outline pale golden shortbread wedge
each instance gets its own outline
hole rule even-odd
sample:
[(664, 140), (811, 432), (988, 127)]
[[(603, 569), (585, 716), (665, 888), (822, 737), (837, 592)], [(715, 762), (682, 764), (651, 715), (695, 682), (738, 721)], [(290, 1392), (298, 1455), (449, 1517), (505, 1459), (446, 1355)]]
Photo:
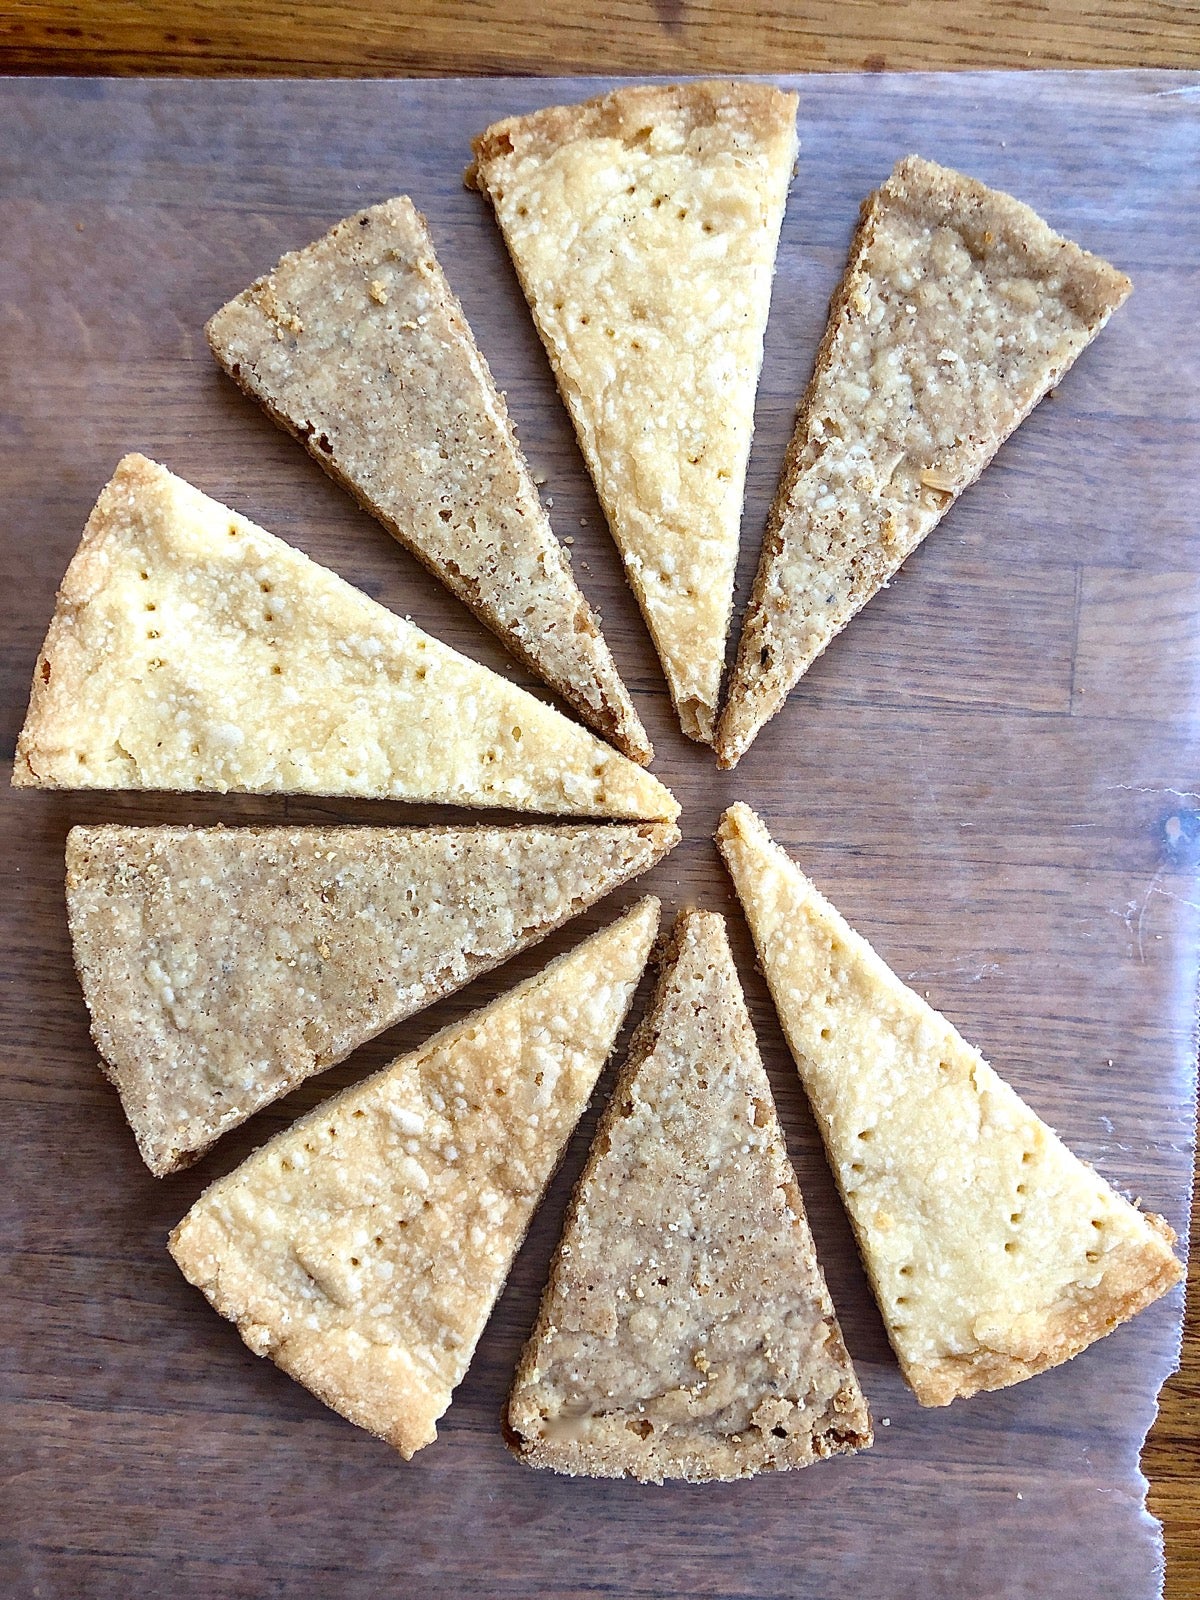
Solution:
[(522, 1355), (508, 1403), (506, 1436), (521, 1461), (569, 1474), (642, 1479), (726, 1480), (795, 1467), (871, 1444), (871, 1424), (822, 1274), (720, 915), (681, 912), (654, 1000), (635, 1037), (574, 1197), (533, 1333)]
[(684, 733), (705, 743), (712, 739), (729, 625), (747, 464), (777, 245), (796, 152), (796, 96), (763, 84), (739, 81), (623, 88), (581, 105), (556, 107), (499, 122), (474, 141), (476, 160), (467, 177), (491, 199), (635, 595), (653, 636)]
[(237, 1328), (254, 1353), (268, 1356), (344, 1417), (387, 1440), (407, 1459), (436, 1437), (436, 1427), (466, 1369), (532, 1217), (596, 1081), (631, 1001), (657, 928), (658, 903), (651, 898), (489, 1006), (438, 1034), (420, 1049), (319, 1107), (205, 1191), (170, 1237), (170, 1251), (183, 1272)]
[(775, 843), (750, 808), (736, 803), (723, 817), (717, 839), (746, 913), (765, 975), (814, 1112), (894, 1349), (919, 1402), (930, 1406), (1013, 1384), (1069, 1359), (1168, 1291), (1184, 1274), (1171, 1248), (1176, 1236), (1162, 1218), (1137, 1210), (1073, 1154), (938, 1012), (902, 983)]
[(631, 758), (643, 764), (653, 753), (593, 613), (581, 592), (536, 491), (501, 395), (439, 263), (425, 222), (407, 197), (398, 197), (346, 218), (318, 241), (292, 254), (216, 313), (206, 327), (207, 339), (220, 365), (339, 482), (585, 720)]
[(275, 792), (433, 801), (551, 813), (672, 821), (679, 807), (658, 781), (549, 706), (443, 645), (286, 544), (142, 456), (125, 456), (97, 502), (69, 568), (36, 666), (29, 710), (18, 743), (12, 783), (38, 787)]
[(1058, 235), (1029, 207), (958, 173), (910, 156), (865, 204), (845, 276), (835, 297), (771, 513), (716, 742), (720, 765), (733, 767), (817, 656), (888, 580), (992, 459), (1000, 445), (1071, 366), (1131, 290), (1126, 276)]
[(672, 824), (581, 825), (447, 828), (332, 827), (288, 828), (75, 827), (66, 840), (67, 906), (75, 959), (98, 1048), (150, 1170), (160, 1176), (190, 1164), (223, 1134), (309, 1077), (346, 1058), (358, 1045), (508, 959), (659, 860), (680, 837)]

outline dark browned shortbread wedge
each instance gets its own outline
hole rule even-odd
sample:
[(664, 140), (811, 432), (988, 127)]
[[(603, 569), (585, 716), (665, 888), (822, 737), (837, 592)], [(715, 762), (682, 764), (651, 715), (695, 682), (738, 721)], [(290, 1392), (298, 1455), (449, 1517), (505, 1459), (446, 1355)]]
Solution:
[(398, 197), (342, 221), (320, 240), (290, 255), (214, 315), (206, 331), (219, 364), (281, 425), (303, 442), (317, 461), (584, 718), (627, 755), (643, 764), (653, 753), (593, 613), (578, 587), (537, 494), (501, 395), (435, 255), (427, 225), (407, 197)]
[(871, 1444), (870, 1421), (821, 1272), (720, 917), (703, 911), (680, 914), (655, 999), (634, 1040), (575, 1194), (533, 1334), (518, 1367), (507, 1411), (508, 1442), (521, 1460), (569, 1474), (705, 1481), (791, 1468)]
[(650, 898), (516, 988), (434, 1036), (425, 1045), (318, 1107), (205, 1191), (170, 1237), (170, 1249), (181, 1270), (236, 1327), (251, 1351), (268, 1356), (337, 1412), (390, 1442), (407, 1459), (436, 1437), (436, 1427), (466, 1369), (528, 1226), (622, 1025), (657, 929), (659, 902)]
[(298, 828), (75, 827), (67, 840), (67, 903), (76, 963), (92, 1019), (93, 1035), (148, 1165), (158, 1176), (187, 1165), (223, 1134), (310, 1076), (340, 1062), (360, 1044), (510, 958), (661, 858), (680, 837), (672, 824), (439, 828), (332, 827)]
[(720, 765), (733, 767), (817, 656), (887, 581), (991, 460), (1003, 441), (1061, 377), (1131, 291), (1126, 276), (1058, 235), (1028, 206), (957, 173), (911, 156), (865, 204), (845, 276), (835, 297), (774, 503), (716, 742)]

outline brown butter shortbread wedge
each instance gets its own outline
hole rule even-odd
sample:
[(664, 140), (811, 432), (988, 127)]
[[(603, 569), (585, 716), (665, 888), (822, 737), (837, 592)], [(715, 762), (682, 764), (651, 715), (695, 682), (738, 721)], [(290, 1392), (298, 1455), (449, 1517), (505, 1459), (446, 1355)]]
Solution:
[(871, 1444), (871, 1424), (823, 1278), (720, 916), (703, 912), (680, 913), (657, 992), (633, 1043), (573, 1200), (536, 1324), (519, 1364), (507, 1409), (507, 1437), (520, 1460), (573, 1475), (726, 1480), (795, 1467)]
[(680, 838), (672, 824), (416, 828), (372, 827), (297, 828), (75, 827), (67, 839), (67, 907), (75, 958), (97, 1044), (148, 1166), (159, 1176), (191, 1164), (220, 1136), (309, 1077), (341, 1061), (363, 1042), (505, 961), (659, 860)]
[(552, 708), (434, 639), (272, 535), (142, 456), (128, 455), (101, 494), (64, 579), (35, 671), (28, 714), (18, 742), (12, 782), (17, 786), (345, 795), (647, 820), (674, 819), (679, 806), (657, 780)]
[(935, 1405), (1015, 1383), (1069, 1359), (1167, 1292), (1184, 1274), (1171, 1248), (1176, 1236), (1162, 1218), (1138, 1211), (1073, 1154), (939, 1013), (903, 984), (774, 842), (750, 808), (736, 803), (724, 815), (717, 837), (749, 922), (763, 968), (837, 1178), (884, 1321), (905, 1376), (922, 1404)]
[(475, 162), (467, 177), (490, 198), (626, 569), (657, 649), (684, 733), (706, 743), (712, 738), (729, 624), (747, 463), (776, 250), (796, 151), (796, 96), (763, 84), (739, 81), (623, 88), (581, 105), (555, 107), (496, 123), (474, 141)]
[(658, 902), (650, 898), (535, 976), (368, 1079), (318, 1107), (206, 1191), (171, 1235), (170, 1250), (183, 1273), (232, 1321), (251, 1350), (271, 1358), (334, 1410), (391, 1443), (407, 1459), (436, 1437), (436, 1425), (464, 1374), (531, 1219), (623, 1022), (657, 928)]
[(957, 173), (911, 156), (865, 204), (845, 276), (835, 297), (772, 510), (716, 742), (720, 765), (733, 767), (817, 656), (891, 577), (1049, 389), (1057, 382), (1131, 291), (1126, 276), (1058, 235), (1029, 206)]
[(407, 197), (398, 197), (342, 221), (320, 240), (289, 256), (215, 314), (205, 330), (215, 357), (228, 374), (282, 426), (303, 442), (317, 461), (491, 628), (514, 655), (548, 682), (576, 712), (632, 759), (644, 764), (653, 752), (600, 631), (539, 500), (502, 397), (436, 258), (426, 223)]

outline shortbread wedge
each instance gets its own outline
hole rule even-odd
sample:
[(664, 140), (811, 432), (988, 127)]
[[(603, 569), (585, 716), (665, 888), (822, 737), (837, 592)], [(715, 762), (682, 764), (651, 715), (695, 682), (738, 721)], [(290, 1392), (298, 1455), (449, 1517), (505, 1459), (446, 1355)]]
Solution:
[(920, 1403), (933, 1406), (1010, 1385), (1069, 1359), (1167, 1292), (1184, 1274), (1171, 1248), (1176, 1236), (1162, 1218), (1137, 1210), (1073, 1154), (939, 1013), (903, 984), (772, 840), (753, 811), (737, 803), (723, 817), (717, 838), (744, 908), (781, 1021), (822, 1133), (894, 1351)]
[(994, 456), (999, 446), (1064, 374), (1130, 292), (1130, 280), (1111, 266), (1059, 236), (1028, 206), (957, 173), (910, 156), (865, 204), (845, 276), (835, 297), (771, 512), (716, 742), (720, 765), (733, 767), (812, 662), (889, 579)]
[(796, 1467), (871, 1444), (870, 1420), (821, 1271), (720, 915), (686, 910), (678, 917), (655, 998), (635, 1037), (576, 1190), (534, 1330), (518, 1366), (507, 1409), (506, 1438), (519, 1459), (568, 1474), (641, 1479), (727, 1480)]
[(17, 747), (13, 784), (38, 787), (276, 792), (432, 801), (550, 813), (672, 820), (679, 807), (658, 781), (550, 707), (395, 615), (296, 550), (142, 456), (125, 456), (97, 502), (65, 577), (36, 667), (29, 710)]
[(399, 197), (353, 215), (309, 247), (285, 256), (274, 269), (216, 313), (205, 330), (216, 359), (242, 389), (307, 447), (316, 460), (495, 632), (514, 655), (555, 689), (583, 719), (635, 761), (645, 763), (653, 752), (599, 628), (542, 507), (501, 395), (440, 266), (426, 224), (407, 197)]
[(205, 1191), (169, 1238), (178, 1265), (258, 1355), (267, 1355), (342, 1416), (391, 1443), (406, 1460), (436, 1438), (436, 1426), (465, 1372), (521, 1242), (624, 1019), (657, 929), (658, 902), (650, 898), (529, 980), (373, 1076), (321, 1105)]
[(623, 88), (581, 105), (555, 107), (498, 122), (474, 141), (475, 161), (467, 177), (491, 199), (627, 573), (652, 635), (684, 733), (705, 743), (712, 739), (728, 633), (746, 473), (777, 245), (796, 152), (796, 96), (762, 84), (739, 81)]
[(680, 837), (672, 824), (445, 828), (322, 827), (300, 828), (75, 827), (66, 840), (67, 907), (76, 964), (92, 1021), (93, 1036), (148, 1166), (158, 1177), (189, 1164), (226, 1132), (307, 1078), (341, 1061), (361, 1043), (503, 962), (660, 859)]

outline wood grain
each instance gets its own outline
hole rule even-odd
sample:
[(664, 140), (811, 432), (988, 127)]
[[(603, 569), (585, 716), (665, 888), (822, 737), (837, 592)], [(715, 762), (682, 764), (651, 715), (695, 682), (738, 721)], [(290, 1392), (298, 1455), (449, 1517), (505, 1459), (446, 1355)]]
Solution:
[(221, 0), (110, 0), (10, 0), (0, 21), (0, 47), (8, 71), (105, 74), (222, 73), (240, 76), (366, 76), (394, 74), (760, 72), (1057, 66), (1156, 67), (1200, 65), (1200, 33), (1192, 0), (925, 0), (882, 4), (877, 0), (789, 0), (770, 6), (751, 0), (618, 0), (601, 7), (575, 0), (548, 7), (536, 0), (334, 0), (266, 0), (231, 5)]
[[(1171, 79), (825, 78), (802, 84), (804, 156), (785, 228), (752, 456), (741, 577), (744, 594), (791, 423), (861, 195), (913, 146), (1015, 191), (1135, 276), (1135, 297), (903, 572), (816, 666), (737, 771), (723, 775), (673, 727), (658, 667), (606, 536), (537, 340), (484, 205), (458, 184), (466, 137), (496, 114), (583, 91), (571, 84), (8, 84), (0, 104), (0, 498), (0, 584), (9, 601), (0, 646), (0, 748), (10, 754), (54, 591), (95, 494), (123, 449), (142, 448), (475, 657), (525, 682), (494, 641), (215, 371), (200, 334), (204, 316), (277, 258), (359, 204), (405, 189), (418, 200), (536, 464), (659, 753), (655, 768), (685, 802), (686, 842), (643, 886), (729, 911), (739, 963), (833, 1293), (880, 1428), (878, 1446), (859, 1460), (704, 1495), (576, 1485), (521, 1472), (500, 1446), (494, 1415), (534, 1308), (585, 1125), (435, 1445), (406, 1468), (248, 1352), (177, 1276), (162, 1240), (202, 1185), (299, 1111), (503, 988), (617, 912), (618, 896), (528, 956), (385, 1036), (229, 1138), (195, 1171), (155, 1185), (96, 1070), (61, 913), (62, 841), (74, 820), (400, 820), (401, 806), (146, 796), (0, 794), (6, 852), (0, 1030), (8, 1171), (0, 1219), (3, 1525), (9, 1581), (46, 1595), (340, 1593), (801, 1595), (839, 1584), (865, 1596), (1039, 1593), (1133, 1598), (1149, 1593), (1155, 1540), (1136, 1512), (1136, 1448), (1172, 1353), (1178, 1295), (1061, 1371), (944, 1413), (919, 1411), (898, 1379), (750, 948), (708, 838), (724, 803), (749, 798), (848, 915), (1108, 1177), (1184, 1227), (1193, 1133), (1192, 1047), (1197, 959), (1196, 612), (1199, 330), (1182, 308), (1200, 265), (1195, 229), (1200, 147), (1194, 103)], [(1177, 1516), (1168, 1594), (1197, 1592), (1195, 1375), (1148, 1453), (1161, 1511)]]

